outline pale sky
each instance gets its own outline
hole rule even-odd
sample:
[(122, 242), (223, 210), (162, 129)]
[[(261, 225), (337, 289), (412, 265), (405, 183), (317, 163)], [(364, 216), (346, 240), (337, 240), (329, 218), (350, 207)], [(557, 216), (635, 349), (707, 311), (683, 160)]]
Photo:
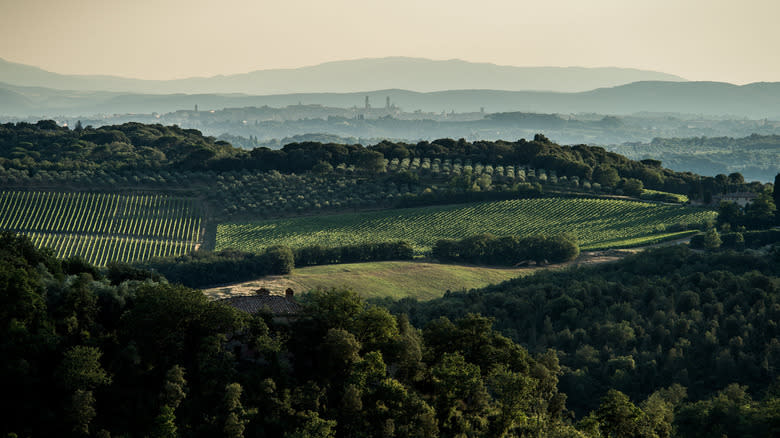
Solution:
[(780, 81), (780, 25), (780, 0), (382, 0), (0, 0), (0, 58), (67, 74), (106, 74), (149, 79), (165, 79), (239, 73), (262, 69), (308, 66), (328, 61), (372, 57), (403, 56), (474, 61), (517, 66), (542, 66), (627, 67), (663, 71), (690, 79), (734, 82)]

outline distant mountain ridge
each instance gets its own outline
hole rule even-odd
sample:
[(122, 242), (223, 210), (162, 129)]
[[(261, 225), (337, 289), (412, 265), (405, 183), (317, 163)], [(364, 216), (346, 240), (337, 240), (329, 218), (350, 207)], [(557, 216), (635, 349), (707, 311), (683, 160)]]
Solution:
[(97, 114), (171, 112), (184, 109), (191, 110), (197, 104), (201, 110), (246, 107), (283, 107), (301, 103), (346, 108), (354, 107), (363, 108), (366, 96), (373, 105), (384, 106), (386, 98), (405, 111), (439, 112), (443, 111), (476, 112), (483, 108), (489, 113), (513, 111), (568, 114), (575, 113), (593, 113), (623, 115), (641, 112), (666, 112), (711, 115), (728, 115), (740, 117), (780, 119), (780, 82), (740, 85), (712, 82), (651, 82), (641, 82), (577, 93), (540, 92), (491, 90), (453, 90), (425, 93), (395, 89), (347, 93), (303, 93), (256, 96), (240, 94), (141, 94), (55, 90), (39, 87), (21, 87), (0, 83), (0, 115), (25, 117), (30, 116), (87, 115)]
[(596, 68), (574, 67), (520, 67), (452, 60), (436, 60), (402, 57), (387, 57), (329, 62), (301, 68), (261, 70), (239, 74), (169, 80), (145, 80), (103, 75), (67, 75), (50, 72), (37, 67), (7, 61), (0, 58), (0, 82), (18, 86), (44, 87), (64, 90), (87, 91), (105, 91), (150, 94), (215, 94), (238, 93), (256, 95), (333, 92), (344, 93), (383, 89), (402, 89), (425, 92), (459, 89), (496, 89), (514, 91), (539, 91), (578, 92), (642, 81), (686, 81), (682, 77), (660, 72), (616, 67)]

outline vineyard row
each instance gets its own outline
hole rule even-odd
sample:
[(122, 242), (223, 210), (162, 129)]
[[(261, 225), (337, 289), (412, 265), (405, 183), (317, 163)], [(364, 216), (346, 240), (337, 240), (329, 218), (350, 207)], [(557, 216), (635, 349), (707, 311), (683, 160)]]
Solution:
[(57, 256), (66, 257), (77, 255), (101, 267), (111, 261), (131, 262), (162, 256), (178, 255), (194, 250), (201, 234), (202, 220), (198, 206), (193, 199), (172, 197), (156, 194), (127, 194), (80, 192), (13, 191), (1, 191), (0, 196), (0, 230), (9, 230), (30, 236), (36, 246), (52, 248)]
[(105, 235), (126, 235), (130, 236), (188, 241), (197, 240), (200, 228), (199, 216), (191, 200), (180, 198), (172, 198), (161, 195), (124, 195), (108, 193), (70, 192), (47, 192), (5, 191), (0, 193), (0, 229), (30, 232), (71, 233)]
[(438, 239), (457, 239), (481, 233), (490, 233), (500, 236), (552, 235), (564, 232), (573, 234), (584, 248), (625, 246), (625, 242), (640, 242), (676, 232), (714, 218), (714, 211), (688, 207), (608, 199), (575, 199), (545, 198), (476, 203), (464, 206), (428, 207), (342, 215), (306, 217), (241, 223), (220, 224), (217, 231), (217, 249), (232, 248), (256, 252), (273, 245), (286, 245), (294, 248), (315, 245), (330, 247), (385, 241), (405, 240), (411, 243), (418, 254), (426, 253)]
[(165, 257), (182, 255), (195, 250), (195, 242), (185, 242), (155, 239), (124, 237), (86, 236), (88, 235), (70, 234), (40, 233), (33, 232), (31, 233), (20, 233), (29, 236), (35, 246), (43, 248), (44, 247), (52, 249), (56, 257), (63, 258), (74, 256), (80, 256), (88, 262), (97, 266), (104, 266), (113, 261), (130, 262), (146, 260), (156, 257)]

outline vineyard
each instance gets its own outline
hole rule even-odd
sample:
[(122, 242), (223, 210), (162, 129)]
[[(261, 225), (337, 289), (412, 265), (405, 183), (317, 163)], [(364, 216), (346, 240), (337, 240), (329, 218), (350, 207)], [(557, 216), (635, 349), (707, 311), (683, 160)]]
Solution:
[[(511, 188), (514, 184), (537, 183), (548, 189), (597, 193), (610, 192), (597, 183), (574, 176), (559, 175), (554, 171), (520, 165), (483, 164), (469, 160), (428, 158), (394, 159), (385, 161), (385, 173), (381, 172), (377, 178), (368, 178), (356, 172), (355, 167), (342, 163), (335, 166), (333, 172), (326, 174), (307, 173), (297, 174), (284, 174), (276, 171), (262, 172), (247, 170), (219, 172), (209, 171), (160, 172), (124, 170), (39, 171), (34, 173), (0, 167), (0, 186), (34, 188), (44, 191), (56, 187), (82, 188), (87, 187), (120, 187), (138, 191), (153, 190), (185, 189), (207, 198), (221, 218), (236, 220), (248, 217), (262, 219), (311, 213), (320, 214), (352, 208), (392, 207), (406, 199), (411, 199), (424, 193), (437, 194), (469, 191), (476, 185), (482, 191)], [(459, 186), (450, 185), (450, 179), (468, 175), (472, 182)], [(406, 180), (398, 174), (416, 175), (417, 179)]]
[(0, 193), (0, 229), (15, 231), (29, 236), (36, 246), (51, 248), (58, 257), (81, 256), (89, 262), (102, 266), (111, 261), (129, 262), (148, 259), (157, 256), (179, 255), (193, 250), (199, 238), (201, 227), (201, 216), (195, 203), (192, 199), (171, 197), (163, 195), (74, 192), (4, 191)]
[(686, 227), (714, 219), (716, 215), (714, 211), (696, 208), (612, 199), (575, 199), (545, 198), (476, 203), (465, 205), (428, 207), (350, 214), (222, 224), (218, 226), (216, 249), (232, 248), (253, 252), (275, 245), (286, 245), (294, 248), (315, 245), (330, 247), (380, 241), (406, 240), (412, 244), (418, 254), (426, 253), (439, 238), (457, 239), (481, 233), (524, 236), (568, 232), (577, 237), (583, 249), (609, 248), (635, 246), (689, 234)]

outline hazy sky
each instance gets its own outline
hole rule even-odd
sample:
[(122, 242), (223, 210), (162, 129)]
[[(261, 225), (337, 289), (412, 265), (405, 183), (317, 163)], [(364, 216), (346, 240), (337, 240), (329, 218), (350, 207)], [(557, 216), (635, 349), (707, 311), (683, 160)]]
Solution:
[(105, 74), (154, 79), (238, 73), (267, 68), (297, 67), (335, 60), (371, 57), (404, 56), (463, 60), (521, 66), (614, 66), (658, 70), (696, 80), (712, 80), (733, 82), (780, 81), (780, 25), (780, 0), (390, 0), (121, 0), (0, 0), (0, 57), (62, 73)]

